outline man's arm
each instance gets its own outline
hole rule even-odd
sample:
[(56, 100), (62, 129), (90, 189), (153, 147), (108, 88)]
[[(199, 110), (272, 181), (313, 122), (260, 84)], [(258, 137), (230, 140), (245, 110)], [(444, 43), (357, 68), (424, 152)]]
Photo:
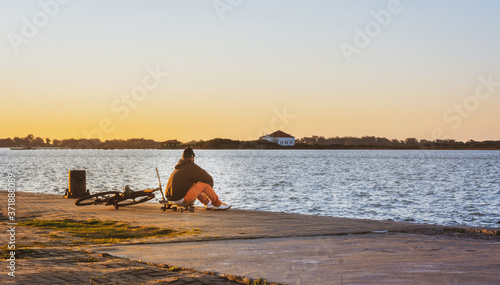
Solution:
[(209, 184), (212, 188), (213, 186), (213, 178), (205, 170), (198, 166), (199, 165), (194, 164), (193, 170), (192, 174), (194, 175), (192, 176), (195, 181), (198, 182), (200, 181)]

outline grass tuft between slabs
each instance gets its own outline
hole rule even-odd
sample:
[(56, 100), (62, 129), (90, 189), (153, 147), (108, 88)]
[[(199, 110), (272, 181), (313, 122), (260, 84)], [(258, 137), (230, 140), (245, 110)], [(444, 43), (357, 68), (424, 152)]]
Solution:
[(93, 243), (116, 243), (127, 240), (137, 238), (143, 238), (165, 236), (170, 236), (172, 237), (185, 234), (196, 234), (200, 232), (199, 229), (195, 229), (187, 231), (179, 231), (171, 229), (163, 229), (155, 227), (147, 227), (131, 226), (127, 223), (115, 221), (103, 221), (95, 219), (87, 220), (76, 220), (72, 219), (54, 220), (40, 220), (34, 219), (32, 220), (26, 220), (18, 223), (19, 226), (23, 226), (34, 227), (42, 229), (51, 229), (68, 232), (72, 235)]

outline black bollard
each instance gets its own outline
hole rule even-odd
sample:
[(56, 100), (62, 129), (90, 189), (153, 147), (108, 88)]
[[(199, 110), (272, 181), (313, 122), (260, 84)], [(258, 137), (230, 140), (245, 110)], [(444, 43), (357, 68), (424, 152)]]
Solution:
[(79, 198), (88, 195), (88, 193), (86, 189), (86, 170), (69, 170), (69, 187), (66, 193), (65, 198)]

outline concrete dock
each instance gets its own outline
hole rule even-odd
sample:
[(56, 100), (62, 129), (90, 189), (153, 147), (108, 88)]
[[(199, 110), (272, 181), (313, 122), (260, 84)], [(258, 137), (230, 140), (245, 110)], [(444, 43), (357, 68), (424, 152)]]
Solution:
[[(138, 226), (150, 226), (175, 229), (180, 231), (199, 230), (194, 233), (172, 237), (154, 237), (132, 240), (106, 245), (83, 244), (77, 247), (62, 240), (56, 242), (50, 239), (51, 230), (23, 227), (18, 229), (16, 239), (30, 245), (36, 254), (53, 252), (76, 251), (98, 257), (95, 264), (79, 264), (79, 269), (67, 267), (63, 268), (37, 265), (37, 258), (19, 260), (18, 283), (36, 276), (42, 284), (45, 277), (56, 277), (67, 282), (62, 284), (80, 284), (69, 277), (78, 275), (80, 281), (90, 277), (97, 283), (141, 283), (152, 284), (175, 282), (179, 284), (222, 284), (248, 282), (262, 277), (270, 283), (293, 284), (500, 284), (500, 237), (498, 228), (448, 227), (433, 225), (314, 216), (233, 209), (215, 212), (197, 208), (194, 213), (186, 212), (161, 211), (158, 203), (147, 203), (116, 209), (112, 207), (100, 206), (76, 207), (73, 200), (54, 195), (17, 192), (16, 220), (31, 219), (49, 220), (54, 219), (91, 219), (123, 221)], [(127, 268), (131, 268), (125, 277), (99, 263), (111, 264), (117, 260)], [(176, 276), (162, 275), (161, 271), (172, 266), (183, 268)], [(6, 209), (3, 208), (2, 231), (7, 229)], [(134, 272), (134, 266), (150, 266), (142, 269), (142, 275)], [(7, 201), (7, 192), (0, 191), (1, 200)], [(13, 279), (4, 275), (3, 283), (12, 283)], [(140, 262), (133, 266), (127, 263)]]

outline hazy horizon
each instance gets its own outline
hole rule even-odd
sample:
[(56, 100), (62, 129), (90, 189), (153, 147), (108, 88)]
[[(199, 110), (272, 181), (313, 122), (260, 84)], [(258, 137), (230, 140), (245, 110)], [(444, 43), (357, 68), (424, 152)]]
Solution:
[(255, 0), (173, 1), (20, 0), (16, 1), (0, 1), (0, 32), (3, 36), (0, 46), (0, 90), (5, 111), (0, 114), (0, 138), (24, 137), (28, 134), (52, 139), (77, 138), (123, 139), (144, 138), (160, 141), (174, 139), (189, 141), (196, 139), (228, 138), (238, 140), (251, 140), (279, 129), (300, 138), (315, 135), (328, 137), (371, 136), (402, 140), (412, 137), (419, 139), (492, 140), (500, 140), (500, 35), (497, 31), (500, 3), (492, 1), (367, 1), (314, 1)]
[[(349, 138), (356, 138), (360, 139), (365, 138), (378, 138), (392, 140), (404, 141), (407, 139), (416, 139), (419, 141), (426, 140), (425, 138), (411, 137), (403, 138), (381, 137), (368, 135), (360, 136), (333, 136), (311, 135), (300, 137), (293, 137), (297, 140), (315, 137), (329, 139), (340, 138), (338, 139)], [(24, 139), (31, 135), (35, 138), (41, 138), (45, 141), (49, 138), (51, 144), (55, 140), (63, 141), (64, 140), (79, 140), (88, 139), (90, 138), (76, 137), (57, 138), (47, 137), (43, 137), (35, 135), (31, 133), (24, 136), (16, 136), (19, 138)], [(157, 142), (161, 142), (171, 140), (178, 140), (177, 138), (161, 139), (160, 140), (146, 137), (139, 137), (117, 138), (106, 138), (103, 142), (107, 140), (111, 141), (114, 140), (132, 140), (136, 139), (153, 140)], [(196, 138), (184, 141), (179, 141), (182, 143), (197, 141), (206, 141), (216, 139), (222, 139), (237, 140), (239, 139), (227, 137), (212, 137), (214, 138), (204, 139)], [(478, 142), (485, 141), (500, 141), (500, 140), (476, 140), (472, 139), (464, 140), (459, 140), (450, 138), (445, 140), (453, 140), (457, 142), (463, 142), (474, 141)], [(0, 140), (5, 139), (14, 139), (14, 137), (0, 137)], [(254, 139), (245, 140), (243, 139), (238, 141), (250, 141)], [(258, 140), (258, 138), (254, 140)]]

